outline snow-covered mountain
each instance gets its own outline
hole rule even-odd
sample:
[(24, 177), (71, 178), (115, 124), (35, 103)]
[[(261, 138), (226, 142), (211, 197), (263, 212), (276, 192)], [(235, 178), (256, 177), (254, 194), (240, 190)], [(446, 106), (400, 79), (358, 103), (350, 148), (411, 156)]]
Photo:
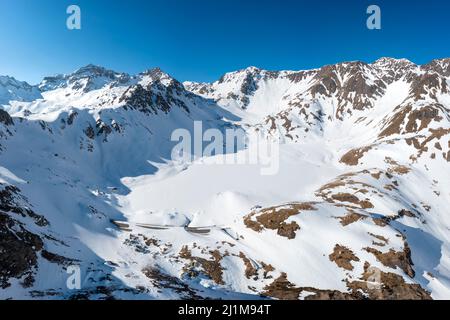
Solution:
[[(71, 74), (46, 77), (38, 87), (32, 87), (7, 77), (0, 77), (0, 160), (0, 298), (53, 299), (102, 299), (109, 298), (154, 299), (208, 298), (239, 299), (264, 297), (284, 299), (450, 299), (450, 169), (450, 59), (436, 60), (421, 66), (403, 59), (382, 58), (373, 63), (347, 62), (306, 71), (268, 71), (253, 67), (226, 74), (214, 83), (179, 82), (158, 68), (135, 75), (128, 75), (89, 65)], [(189, 162), (171, 158), (173, 131), (182, 128), (193, 134), (199, 121), (205, 129), (241, 128), (249, 134), (256, 132), (280, 143), (279, 170), (275, 175), (261, 176), (261, 165), (242, 164), (230, 165), (217, 164), (218, 155)], [(81, 268), (81, 288), (77, 291), (66, 284), (74, 265)], [(250, 150), (238, 150), (235, 157), (244, 158)]]
[(32, 101), (41, 98), (41, 94), (39, 89), (35, 86), (32, 86), (25, 82), (18, 81), (12, 77), (6, 76), (0, 76), (0, 105), (7, 104), (11, 101)]

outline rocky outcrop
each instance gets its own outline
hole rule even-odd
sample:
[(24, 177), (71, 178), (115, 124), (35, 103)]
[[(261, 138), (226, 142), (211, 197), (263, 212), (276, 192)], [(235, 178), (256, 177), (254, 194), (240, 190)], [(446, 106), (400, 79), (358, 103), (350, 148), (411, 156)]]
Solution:
[(9, 114), (9, 113), (1, 109), (0, 110), (0, 123), (2, 123), (7, 126), (14, 125), (13, 119), (12, 118)]
[(0, 212), (0, 288), (4, 289), (10, 286), (9, 280), (12, 278), (21, 279), (23, 287), (28, 287), (32, 285), (34, 281), (33, 272), (37, 265), (38, 256), (37, 254), (43, 247), (43, 242), (39, 236), (28, 231), (23, 224), (12, 218), (4, 212)]

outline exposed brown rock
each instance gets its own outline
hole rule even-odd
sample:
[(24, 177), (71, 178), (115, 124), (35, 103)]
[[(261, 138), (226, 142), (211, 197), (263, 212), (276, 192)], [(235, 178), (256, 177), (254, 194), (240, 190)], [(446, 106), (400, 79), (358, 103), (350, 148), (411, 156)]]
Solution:
[[(295, 203), (287, 205), (267, 208), (249, 214), (244, 218), (244, 222), (247, 227), (257, 232), (260, 232), (265, 229), (276, 230), (278, 235), (291, 239), (295, 238), (296, 232), (301, 228), (295, 221), (288, 223), (284, 222), (290, 217), (298, 214), (302, 211), (311, 211), (316, 209), (312, 203)], [(257, 221), (253, 220), (254, 217)]]
[(364, 266), (365, 270), (360, 281), (353, 281), (351, 282), (347, 281), (347, 287), (351, 290), (353, 295), (363, 292), (367, 297), (368, 299), (375, 300), (431, 300), (430, 293), (425, 290), (418, 284), (408, 284), (401, 276), (391, 273), (386, 273), (376, 268), (370, 266), (370, 264), (366, 262)]
[(264, 271), (263, 277), (266, 279), (271, 278), (271, 275), (269, 278), (268, 274), (271, 272), (275, 271), (275, 269), (271, 264), (267, 264), (263, 262), (261, 262), (262, 267)]
[(346, 216), (344, 216), (339, 218), (342, 225), (342, 226), (346, 226), (365, 218), (367, 217), (363, 215), (355, 212), (351, 210), (350, 209)]
[(251, 262), (246, 256), (243, 252), (240, 252), (239, 256), (243, 261), (246, 268), (245, 272), (245, 276), (249, 279), (257, 275), (257, 271), (256, 269)]
[(352, 203), (358, 205), (363, 209), (369, 209), (374, 207), (372, 203), (370, 201), (366, 200), (359, 200), (359, 198), (352, 194), (346, 193), (337, 193), (339, 194), (334, 194), (330, 197), (334, 200), (341, 202), (347, 202)]
[(209, 252), (214, 260), (208, 260), (200, 257), (192, 256), (191, 252), (186, 245), (181, 250), (179, 254), (180, 258), (191, 260), (194, 264), (192, 267), (195, 267), (195, 264), (200, 266), (205, 274), (212, 279), (215, 283), (220, 284), (225, 284), (222, 278), (223, 270), (221, 264), (222, 257), (221, 253), (217, 250), (211, 251)]
[(431, 98), (436, 99), (436, 95), (435, 94), (437, 90), (443, 93), (447, 93), (448, 89), (446, 79), (437, 73), (430, 73), (428, 72), (426, 73), (415, 76), (412, 82), (411, 87), (410, 94), (413, 95), (416, 100), (422, 99), (424, 95), (430, 95)]
[(379, 172), (371, 173), (371, 175), (372, 177), (378, 180), (380, 179), (382, 173), (381, 171), (377, 171)]
[(357, 299), (348, 293), (343, 293), (338, 291), (332, 290), (321, 290), (313, 288), (307, 287), (296, 287), (295, 285), (288, 281), (286, 273), (282, 273), (279, 278), (275, 280), (269, 285), (266, 286), (262, 294), (265, 296), (276, 298), (282, 300), (297, 300), (300, 298), (300, 294), (304, 292), (308, 294), (305, 300), (352, 300)]
[(373, 222), (378, 226), (384, 227), (390, 223), (391, 222), (390, 218), (386, 217), (372, 217)]
[(305, 300), (406, 300), (431, 300), (430, 293), (423, 289), (420, 285), (406, 283), (401, 276), (391, 273), (386, 273), (376, 268), (372, 267), (366, 262), (364, 268), (364, 272), (360, 280), (352, 281), (347, 280), (347, 285), (350, 292), (342, 292), (334, 290), (324, 290), (308, 287), (297, 287), (287, 280), (287, 273), (282, 273), (280, 277), (264, 288), (263, 295), (284, 300), (298, 300), (301, 294), (306, 293)]
[(412, 267), (413, 263), (411, 259), (411, 252), (409, 247), (405, 241), (405, 246), (403, 251), (398, 252), (392, 249), (385, 253), (373, 248), (365, 248), (366, 251), (373, 254), (377, 259), (379, 261), (384, 265), (391, 268), (395, 268), (398, 267), (403, 270), (406, 274), (414, 279), (415, 273)]
[(370, 235), (380, 241), (382, 241), (382, 245), (380, 246), (383, 246), (389, 243), (389, 240), (386, 238), (380, 235), (372, 234), (374, 233), (367, 233)]
[(364, 154), (371, 150), (372, 146), (367, 146), (369, 147), (365, 147), (353, 149), (349, 151), (341, 157), (340, 162), (341, 162), (350, 166), (355, 166), (359, 164), (359, 160), (364, 156)]
[(347, 193), (339, 193), (337, 194), (331, 195), (332, 199), (342, 202), (347, 202), (357, 204), (360, 202), (359, 198), (354, 195)]
[(300, 230), (300, 226), (295, 222), (287, 223), (283, 222), (279, 225), (278, 229), (277, 234), (283, 237), (285, 237), (289, 239), (294, 239), (296, 235), (296, 231), (299, 230)]
[(404, 107), (399, 106), (394, 109), (395, 114), (394, 115), (389, 121), (387, 125), (380, 134), (379, 137), (382, 138), (390, 136), (396, 134), (400, 134), (401, 129), (401, 125), (402, 125), (405, 119), (407, 114), (411, 111), (412, 107), (408, 106)]
[(446, 77), (450, 77), (450, 60), (448, 59), (436, 59), (431, 61), (431, 62), (427, 64), (422, 66), (421, 68), (429, 72), (436, 72), (442, 76)]
[(416, 218), (417, 216), (412, 212), (408, 210), (404, 209), (403, 209), (398, 212), (398, 215), (400, 218), (405, 216), (408, 217)]
[(275, 279), (272, 283), (264, 288), (263, 295), (283, 300), (298, 300), (300, 294), (302, 290), (301, 288), (295, 287), (295, 285), (288, 281), (286, 273), (282, 273), (279, 278)]
[(349, 249), (345, 247), (340, 245), (336, 245), (333, 252), (329, 256), (330, 261), (331, 261), (335, 262), (338, 266), (346, 270), (352, 271), (354, 268), (351, 262), (353, 261), (357, 262), (361, 260)]

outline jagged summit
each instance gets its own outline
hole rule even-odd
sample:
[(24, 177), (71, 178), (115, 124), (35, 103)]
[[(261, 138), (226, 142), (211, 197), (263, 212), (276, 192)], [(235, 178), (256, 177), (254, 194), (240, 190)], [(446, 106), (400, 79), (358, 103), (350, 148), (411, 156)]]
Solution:
[(122, 73), (107, 69), (104, 67), (92, 64), (89, 64), (85, 66), (80, 68), (71, 74), (70, 75), (66, 75), (66, 77), (91, 77), (108, 77), (112, 79), (113, 79), (119, 76), (128, 76), (128, 74), (124, 73)]
[(264, 70), (255, 66), (249, 66), (249, 67), (242, 69), (236, 72), (243, 72), (255, 74), (260, 72)]
[(155, 82), (164, 83), (165, 85), (169, 85), (170, 83), (177, 82), (178, 84), (178, 81), (172, 77), (172, 76), (165, 72), (160, 68), (159, 67), (155, 67), (147, 70), (141, 73), (134, 77), (142, 85), (149, 85)]
[(168, 74), (164, 72), (161, 68), (157, 67), (155, 67), (146, 70), (138, 74), (143, 75), (150, 75), (155, 77), (168, 76)]
[(103, 86), (114, 82), (119, 83), (124, 83), (130, 80), (129, 74), (116, 72), (102, 67), (90, 64), (76, 70), (72, 73), (63, 75), (61, 74), (44, 78), (39, 87), (42, 92), (65, 88), (84, 93), (101, 88)]
[(444, 59), (437, 59), (432, 61), (427, 64), (422, 66), (423, 69), (429, 71), (434, 71), (444, 76), (450, 76), (450, 58), (446, 58)]
[[(376, 99), (384, 95), (386, 87), (404, 78), (407, 83), (420, 82), (420, 74), (436, 72), (442, 77), (450, 74), (449, 59), (434, 60), (424, 66), (418, 66), (406, 59), (398, 59), (383, 57), (372, 63), (352, 61), (323, 66), (317, 69), (298, 71), (269, 71), (253, 66), (223, 75), (220, 79), (212, 83), (186, 82), (182, 85), (175, 79), (159, 68), (150, 69), (136, 75), (118, 72), (93, 64), (86, 65), (69, 74), (47, 77), (39, 84), (38, 88), (8, 80), (9, 85), (15, 88), (22, 86), (22, 91), (11, 94), (6, 88), (0, 98), (4, 105), (14, 100), (23, 101), (31, 101), (41, 97), (39, 91), (43, 92), (47, 100), (58, 98), (58, 104), (67, 98), (71, 100), (70, 104), (79, 105), (74, 100), (77, 96), (80, 100), (87, 92), (95, 95), (92, 105), (97, 109), (100, 96), (102, 108), (115, 104), (123, 93), (133, 86), (140, 85), (146, 90), (162, 91), (173, 86), (181, 96), (184, 89), (202, 97), (213, 100), (223, 107), (240, 109), (260, 120), (264, 117), (293, 105), (296, 99), (310, 100), (322, 97), (337, 99), (337, 112), (334, 116), (343, 119), (354, 113), (354, 110), (362, 110), (373, 107)], [(420, 83), (414, 87), (421, 87)], [(26, 93), (33, 92), (31, 96)], [(285, 95), (280, 94), (285, 91)]]
[(27, 101), (29, 102), (38, 99), (42, 97), (38, 88), (27, 83), (23, 81), (19, 81), (12, 77), (8, 76), (0, 76), (0, 105), (7, 104), (11, 101)]
[(382, 57), (371, 63), (375, 65), (380, 65), (399, 64), (411, 64), (415, 65), (414, 63), (409, 60), (405, 58), (399, 58), (385, 57)]

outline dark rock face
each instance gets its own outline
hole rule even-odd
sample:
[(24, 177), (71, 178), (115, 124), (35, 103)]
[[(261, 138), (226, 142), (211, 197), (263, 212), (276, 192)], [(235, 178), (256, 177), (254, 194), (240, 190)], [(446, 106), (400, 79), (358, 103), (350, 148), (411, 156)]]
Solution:
[(3, 188), (0, 192), (0, 288), (4, 289), (10, 286), (10, 278), (23, 279), (21, 284), (25, 287), (31, 287), (34, 281), (33, 273), (37, 267), (37, 253), (43, 249), (44, 243), (40, 237), (26, 229), (24, 224), (16, 218), (31, 218), (36, 226), (41, 227), (49, 226), (49, 222), (42, 216), (31, 210), (26, 198), (20, 194), (20, 190), (14, 186), (4, 186), (0, 184)]
[(335, 93), (339, 86), (340, 86), (340, 82), (334, 69), (334, 66), (324, 66), (319, 70), (315, 76), (316, 84), (312, 86), (311, 91), (312, 95), (315, 96), (319, 94), (326, 96), (330, 96)]
[(89, 125), (85, 130), (84, 132), (87, 137), (92, 140), (95, 138), (95, 132), (93, 128)]
[(146, 268), (142, 270), (142, 271), (145, 276), (150, 279), (157, 288), (162, 289), (164, 288), (173, 290), (179, 294), (185, 299), (201, 299), (201, 297), (196, 294), (196, 292), (185, 283), (180, 280), (179, 279), (166, 274), (157, 269), (153, 268)]
[[(0, 212), (4, 212), (6, 213), (10, 212), (19, 215), (23, 217), (29, 217), (34, 220), (34, 222), (36, 225), (41, 227), (49, 225), (49, 222), (42, 216), (32, 211), (26, 203), (26, 199), (20, 195), (20, 189), (14, 186), (5, 186), (0, 192)], [(0, 186), (4, 187), (1, 183)], [(19, 204), (22, 202), (24, 205)]]
[(67, 119), (67, 123), (68, 125), (72, 125), (74, 122), (74, 121), (78, 115), (78, 112), (71, 112), (68, 117)]
[(77, 70), (73, 73), (68, 75), (58, 75), (49, 77), (45, 77), (39, 86), (40, 90), (43, 92), (60, 88), (68, 88), (85, 93), (97, 89), (102, 86), (108, 84), (113, 87), (127, 83), (131, 78), (127, 73), (120, 73), (90, 64)]
[(160, 111), (167, 114), (174, 106), (179, 107), (188, 113), (189, 113), (189, 109), (184, 102), (176, 97), (178, 95), (185, 89), (183, 87), (179, 82), (173, 81), (166, 87), (162, 86), (157, 80), (156, 82), (146, 87), (139, 84), (131, 87), (119, 98), (119, 103), (125, 102), (124, 109), (137, 110), (146, 114), (156, 114)]
[[(370, 65), (360, 62), (351, 62), (334, 65), (325, 66), (318, 70), (314, 78), (315, 83), (311, 88), (311, 94), (315, 97), (321, 95), (329, 98), (336, 94), (338, 101), (338, 106), (335, 116), (341, 121), (346, 113), (351, 113), (352, 109), (361, 110), (372, 108), (373, 104), (371, 98), (382, 96), (386, 87), (385, 83), (376, 75), (376, 70)], [(372, 74), (375, 79), (373, 83), (368, 79), (368, 74)]]
[(4, 111), (5, 110), (0, 109), (0, 123), (4, 123), (6, 125), (14, 125), (14, 123), (11, 117), (8, 112)]
[(247, 74), (247, 75), (242, 85), (241, 86), (241, 92), (245, 95), (253, 95), (256, 90), (258, 89), (258, 85), (254, 78), (252, 74)]
[(40, 237), (26, 230), (21, 223), (13, 219), (5, 213), (0, 212), (0, 288), (4, 289), (10, 286), (9, 278), (19, 278), (27, 276), (22, 284), (25, 288), (31, 286), (34, 281), (33, 276), (33, 269), (37, 264), (37, 252), (43, 248), (43, 243)]
[(424, 73), (426, 74), (415, 76), (413, 77), (411, 85), (411, 90), (410, 94), (415, 97), (416, 100), (420, 100), (423, 95), (429, 94), (433, 99), (437, 99), (435, 94), (437, 92), (444, 93), (448, 93), (447, 83), (445, 78), (436, 73)]
[(77, 261), (73, 259), (72, 259), (53, 253), (46, 250), (42, 250), (41, 255), (43, 258), (52, 263), (53, 263), (65, 266), (71, 265), (75, 263)]
[(112, 133), (113, 131), (111, 127), (105, 123), (100, 119), (98, 119), (96, 123), (96, 127), (97, 131), (98, 131), (97, 136), (102, 136), (104, 142), (107, 142), (107, 139), (108, 135)]
[(377, 70), (377, 72), (381, 78), (386, 84), (390, 84), (401, 79), (404, 75), (411, 75), (411, 71), (418, 67), (415, 64), (405, 59), (401, 59), (399, 60), (391, 58), (385, 58), (381, 58), (371, 65)]
[(446, 77), (450, 76), (450, 59), (442, 59), (438, 60), (434, 60), (427, 64), (421, 67), (423, 69), (429, 72), (431, 71), (436, 72), (441, 75)]
[(138, 110), (144, 113), (156, 113), (154, 106), (153, 96), (152, 92), (147, 90), (139, 84), (129, 88), (120, 99), (119, 102), (126, 101), (125, 109), (133, 109)]

